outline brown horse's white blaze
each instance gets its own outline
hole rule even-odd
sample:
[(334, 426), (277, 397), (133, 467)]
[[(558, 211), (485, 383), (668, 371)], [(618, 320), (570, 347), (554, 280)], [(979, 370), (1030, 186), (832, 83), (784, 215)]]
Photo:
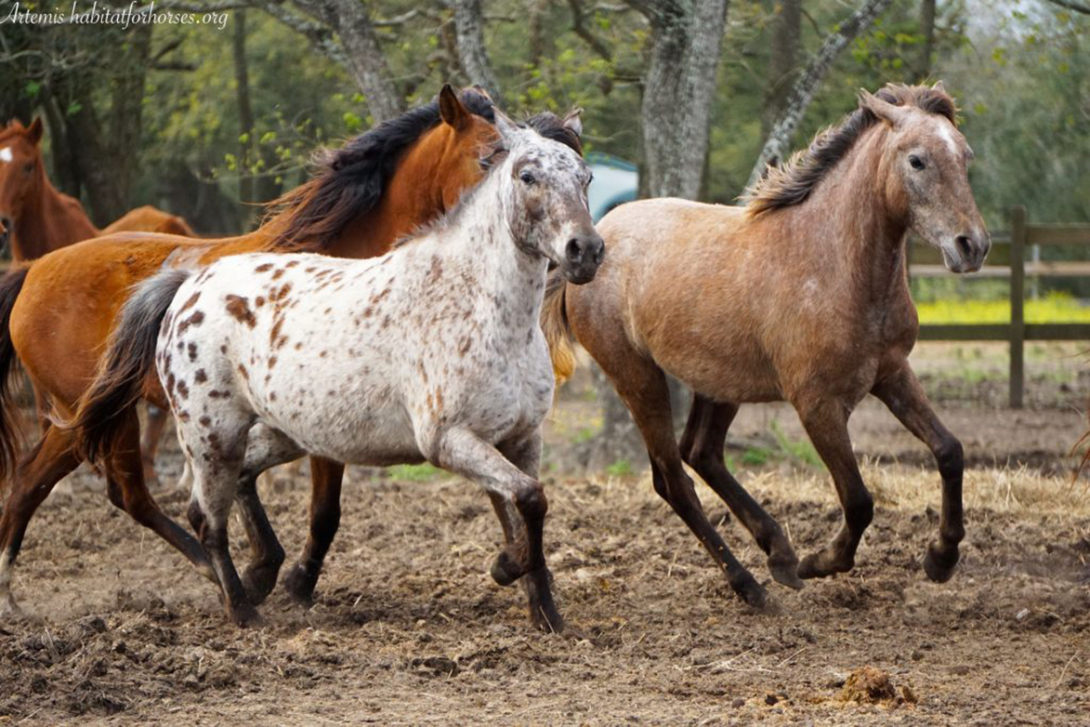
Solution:
[[(888, 86), (873, 96), (863, 93), (859, 108), (781, 169), (772, 169), (750, 194), (747, 208), (719, 207), (670, 198), (631, 203), (615, 209), (598, 225), (611, 254), (593, 284), (581, 287), (551, 285), (542, 322), (553, 349), (557, 374), (570, 373), (569, 330), (600, 364), (631, 411), (649, 449), (655, 488), (688, 524), (747, 603), (761, 605), (766, 593), (732, 554), (705, 516), (681, 462), (687, 462), (722, 497), (768, 555), (768, 565), (776, 581), (799, 588), (800, 580), (851, 570), (861, 536), (873, 517), (873, 503), (858, 470), (847, 429), (848, 415), (868, 393), (876, 395), (935, 455), (944, 485), (939, 537), (928, 549), (923, 565), (930, 579), (941, 582), (952, 576), (964, 532), (961, 496), (963, 448), (935, 416), (907, 360), (918, 334), (918, 321), (905, 276), (905, 238), (910, 229), (943, 251), (950, 271), (978, 270), (991, 244), (968, 183), (969, 147), (954, 126), (955, 104), (942, 88)], [(792, 402), (834, 480), (845, 515), (844, 527), (828, 547), (799, 562), (779, 525), (742, 488), (724, 466), (723, 442), (740, 403), (779, 400)], [(666, 372), (693, 388), (694, 404), (680, 448), (673, 434)]]
[[(552, 601), (541, 538), (547, 499), (537, 478), (543, 420), (551, 404), (554, 380), (539, 320), (549, 262), (574, 284), (592, 281), (605, 249), (590, 219), (585, 192), (591, 173), (576, 151), (496, 116), (503, 148), (490, 154), (492, 169), (480, 186), (439, 223), (380, 258), (352, 262), (313, 255), (239, 255), (222, 259), (194, 275), (170, 270), (146, 282), (126, 305), (104, 360), (101, 378), (92, 384), (77, 416), (83, 451), (93, 458), (109, 451), (111, 409), (132, 396), (152, 366), (152, 354), (178, 424), (179, 438), (194, 476), (191, 521), (211, 559), (232, 620), (245, 625), (258, 615), (231, 562), (227, 544), (227, 519), (241, 479), (306, 452), (336, 461), (375, 465), (428, 461), (480, 484), (494, 500), (508, 539), (492, 571), (504, 586), (526, 575), (533, 623), (544, 630), (561, 630), (562, 621)], [(265, 428), (259, 451), (247, 441), (256, 426)]]

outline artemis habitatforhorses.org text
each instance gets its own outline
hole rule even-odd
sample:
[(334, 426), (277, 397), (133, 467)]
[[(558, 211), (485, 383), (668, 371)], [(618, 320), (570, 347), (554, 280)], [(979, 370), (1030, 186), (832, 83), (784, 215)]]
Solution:
[(64, 12), (59, 9), (53, 12), (40, 12), (24, 9), (19, 1), (15, 2), (10, 12), (0, 18), (0, 24), (9, 23), (50, 26), (55, 25), (115, 25), (125, 29), (132, 25), (146, 24), (211, 25), (221, 30), (226, 27), (228, 16), (226, 12), (211, 11), (206, 13), (176, 12), (170, 10), (156, 11), (154, 1), (146, 5), (140, 5), (134, 0), (128, 7), (120, 8), (104, 5), (100, 7), (98, 1), (94, 0), (89, 8), (81, 10), (79, 0), (73, 0), (70, 12)]

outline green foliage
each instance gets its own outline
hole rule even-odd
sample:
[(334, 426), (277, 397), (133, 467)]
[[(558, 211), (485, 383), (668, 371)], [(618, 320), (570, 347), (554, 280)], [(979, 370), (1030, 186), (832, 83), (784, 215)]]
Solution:
[[(1010, 322), (1010, 306), (1008, 300), (981, 300), (977, 299), (961, 300), (948, 299), (918, 304), (920, 323), (935, 324), (963, 323), (1000, 324)], [(1090, 323), (1090, 308), (1076, 300), (1069, 294), (1053, 290), (1043, 298), (1025, 301), (1024, 315), (1027, 323)]]
[(634, 471), (630, 462), (626, 459), (619, 459), (606, 467), (606, 473), (611, 476), (618, 477), (630, 476)]

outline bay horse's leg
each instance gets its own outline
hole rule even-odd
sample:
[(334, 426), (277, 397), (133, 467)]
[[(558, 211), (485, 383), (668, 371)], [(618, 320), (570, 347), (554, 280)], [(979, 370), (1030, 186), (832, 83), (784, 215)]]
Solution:
[(155, 468), (155, 461), (157, 452), (164, 430), (169, 419), (169, 412), (149, 402), (146, 406), (146, 425), (143, 432), (143, 438), (141, 444), (141, 449), (145, 483), (152, 488), (158, 486), (158, 477)]
[[(695, 493), (693, 482), (684, 469), (674, 432), (668, 385), (663, 372), (656, 364), (633, 356), (616, 355), (602, 367), (612, 381), (619, 395), (629, 409), (644, 439), (650, 459), (655, 490), (665, 500), (696, 536), (726, 576), (731, 587), (746, 603), (762, 609), (766, 604), (766, 591), (735, 557), (708, 519)], [(619, 364), (625, 366), (619, 375), (615, 368)]]
[[(540, 588), (543, 583), (545, 593), (538, 593), (540, 603), (551, 603), (551, 595), (544, 597), (549, 588), (543, 546), (543, 526), (547, 508), (547, 500), (540, 482), (511, 463), (494, 447), (464, 428), (451, 428), (441, 432), (428, 448), (429, 459), (442, 468), (465, 477), (482, 486), (486, 491), (502, 496), (511, 522), (521, 520), (523, 532), (504, 548), (493, 571), (495, 577), (497, 567), (502, 569), (502, 579), (511, 582), (522, 576), (544, 570), (544, 577), (536, 580), (530, 588)], [(537, 628), (550, 632), (559, 632), (564, 626), (554, 606), (552, 611), (530, 612), (531, 620)]]
[(135, 408), (130, 407), (124, 414), (125, 420), (120, 426), (109, 455), (103, 463), (107, 481), (107, 495), (112, 504), (128, 513), (136, 522), (152, 530), (186, 557), (202, 575), (215, 582), (215, 575), (204, 550), (194, 538), (163, 512), (147, 490), (143, 476), (143, 462), (140, 451), (139, 422)]
[(933, 582), (945, 582), (952, 576), (959, 559), (959, 544), (965, 534), (962, 497), (962, 482), (964, 467), (963, 449), (959, 440), (947, 430), (932, 409), (913, 371), (907, 364), (898, 373), (883, 380), (874, 387), (872, 393), (882, 401), (906, 428), (929, 448), (935, 458), (943, 483), (939, 539), (930, 543), (924, 561), (924, 571)]
[(0, 521), (0, 616), (17, 616), (20, 612), (11, 590), (12, 573), (30, 520), (38, 508), (59, 481), (78, 467), (81, 460), (73, 451), (74, 434), (56, 427), (50, 427), (32, 450), (25, 455), (16, 468)]
[(767, 564), (773, 577), (777, 582), (792, 588), (801, 589), (805, 583), (797, 576), (798, 558), (778, 522), (765, 511), (728, 471), (724, 459), (724, 450), (727, 433), (738, 411), (738, 405), (731, 403), (716, 403), (696, 393), (679, 449), (684, 461), (692, 467), (728, 506), (734, 514), (751, 533), (759, 546), (768, 556)]
[[(543, 630), (560, 631), (563, 626), (563, 622), (552, 596), (550, 582), (552, 576), (545, 565), (527, 574), (521, 579), (528, 598), (530, 611), (535, 625)], [(537, 481), (539, 473), (542, 441), (539, 431), (535, 435), (524, 441), (501, 446), (500, 451), (517, 467), (523, 472)], [(499, 507), (502, 503), (489, 493), (495, 511), (501, 522), (507, 544), (511, 543), (516, 537), (515, 523), (511, 521), (506, 507)], [(492, 572), (496, 577), (496, 568), (502, 566), (498, 557)], [(502, 584), (503, 578), (496, 578), (497, 582)]]
[(340, 502), (341, 490), (345, 466), (341, 463), (312, 455), (310, 459), (312, 490), (308, 539), (301, 557), (285, 577), (284, 587), (295, 601), (309, 605), (313, 599), (313, 594), (324, 560), (339, 526), (341, 513)]
[(795, 405), (807, 433), (833, 478), (846, 521), (841, 530), (831, 543), (822, 550), (804, 557), (797, 574), (804, 579), (827, 576), (850, 571), (854, 566), (854, 559), (861, 537), (873, 518), (873, 499), (867, 490), (860, 474), (847, 429), (848, 412), (840, 401), (829, 399), (801, 405)]

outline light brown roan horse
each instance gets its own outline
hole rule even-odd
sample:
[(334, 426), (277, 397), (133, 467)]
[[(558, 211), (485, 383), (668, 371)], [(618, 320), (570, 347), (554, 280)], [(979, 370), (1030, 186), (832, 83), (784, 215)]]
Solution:
[[(166, 266), (201, 265), (230, 254), (262, 250), (311, 251), (346, 257), (368, 257), (384, 253), (394, 241), (453, 206), (463, 191), (482, 179), (481, 154), (495, 138), (490, 100), (472, 89), (460, 96), (446, 87), (438, 100), (376, 127), (327, 157), (316, 177), (284, 198), (281, 212), (253, 234), (224, 240), (198, 241), (158, 235), (116, 234), (62, 249), (0, 280), (0, 376), (6, 379), (16, 353), (34, 382), (51, 395), (59, 418), (70, 421), (74, 406), (92, 379), (118, 311), (133, 286)], [(10, 592), (11, 571), (30, 518), (57, 481), (81, 462), (73, 447), (75, 433), (55, 425), (16, 467), (0, 526), (0, 607), (16, 608)], [(206, 555), (195, 539), (161, 511), (147, 491), (139, 464), (137, 415), (131, 405), (118, 413), (126, 420), (102, 465), (108, 480), (108, 499), (183, 553), (205, 575), (212, 578)], [(312, 457), (313, 492), (310, 533), (303, 555), (286, 584), (295, 599), (309, 600), (339, 520), (339, 499), (343, 465)], [(284, 557), (250, 479), (242, 483), (238, 501), (255, 557), (243, 577), (248, 593), (259, 604), (273, 587)], [(8, 473), (13, 467), (15, 440), (10, 423), (11, 398), (4, 397), (5, 427), (0, 438), (0, 463)], [(152, 375), (145, 392), (147, 400), (166, 406), (164, 394)]]
[[(542, 319), (559, 377), (572, 372), (569, 332), (589, 351), (611, 380), (642, 433), (650, 455), (654, 487), (685, 522), (724, 571), (733, 590), (755, 607), (765, 604), (765, 590), (735, 558), (706, 517), (682, 464), (687, 462), (729, 506), (766, 554), (775, 580), (799, 588), (802, 580), (850, 571), (861, 536), (873, 517), (873, 503), (859, 472), (846, 427), (851, 411), (870, 392), (934, 453), (944, 486), (939, 537), (929, 546), (923, 566), (931, 580), (942, 582), (953, 574), (964, 532), (961, 494), (963, 467), (962, 446), (934, 414), (907, 360), (918, 334), (918, 320), (906, 280), (905, 239), (910, 229), (943, 252), (947, 268), (959, 274), (980, 269), (991, 242), (974, 200), (966, 174), (972, 153), (955, 124), (954, 102), (939, 84), (935, 88), (888, 86), (873, 96), (863, 91), (859, 107), (838, 126), (825, 132), (782, 170), (773, 170), (749, 195), (747, 207), (734, 209), (667, 198), (630, 203), (611, 212), (598, 226), (609, 253), (594, 282), (582, 287), (551, 284)], [(724, 466), (724, 437), (741, 403), (790, 401), (834, 480), (845, 517), (843, 528), (828, 546), (799, 563), (780, 526), (741, 487)], [(692, 387), (696, 397), (680, 447), (672, 430), (666, 372)]]
[(134, 209), (101, 231), (95, 227), (77, 200), (56, 190), (48, 179), (40, 148), (43, 131), (41, 120), (36, 118), (27, 128), (16, 119), (0, 131), (0, 248), (10, 242), (13, 260), (17, 261), (32, 260), (73, 243), (113, 232), (132, 231), (156, 232), (193, 237), (194, 233), (183, 219), (148, 206)]

